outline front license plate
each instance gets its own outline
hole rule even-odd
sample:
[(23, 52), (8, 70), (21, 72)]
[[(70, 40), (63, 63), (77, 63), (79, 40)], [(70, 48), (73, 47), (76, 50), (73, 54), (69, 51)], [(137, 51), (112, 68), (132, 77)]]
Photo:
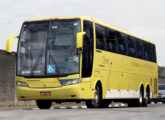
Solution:
[(50, 96), (51, 94), (51, 92), (40, 92), (40, 95), (43, 96)]

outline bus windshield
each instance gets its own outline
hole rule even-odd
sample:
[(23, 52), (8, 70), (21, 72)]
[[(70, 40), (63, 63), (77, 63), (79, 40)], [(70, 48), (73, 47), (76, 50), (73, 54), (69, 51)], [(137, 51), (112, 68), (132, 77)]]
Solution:
[(22, 29), (20, 34), (20, 38), (18, 48), (17, 70), (17, 75), (20, 76), (25, 76), (29, 77), (34, 76), (32, 77), (39, 76), (62, 76), (72, 74), (78, 74), (79, 72), (79, 54), (76, 48), (76, 36), (77, 32), (80, 32), (80, 20), (76, 19), (71, 19), (73, 20), (53, 20), (49, 21), (31, 22), (27, 22), (23, 24)]

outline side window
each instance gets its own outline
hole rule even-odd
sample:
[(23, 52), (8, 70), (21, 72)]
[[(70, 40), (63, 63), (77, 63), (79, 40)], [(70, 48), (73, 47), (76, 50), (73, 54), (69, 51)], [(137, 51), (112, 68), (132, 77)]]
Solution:
[(137, 39), (136, 43), (137, 53), (137, 58), (143, 59), (144, 57), (143, 45), (141, 40)]
[(116, 32), (110, 29), (107, 29), (106, 32), (106, 38), (107, 50), (111, 52), (116, 52), (117, 42), (116, 35), (115, 34)]
[(149, 61), (150, 59), (150, 48), (149, 43), (145, 42), (143, 42), (144, 50), (144, 59)]
[(156, 62), (156, 54), (155, 45), (151, 44), (150, 45), (150, 52), (151, 50), (150, 55), (150, 59), (152, 62)]
[(134, 37), (128, 36), (127, 39), (128, 53), (128, 55), (132, 57), (136, 57), (136, 49), (135, 45), (136, 41), (135, 43), (136, 39)]
[(82, 77), (90, 77), (92, 73), (93, 63), (93, 48), (94, 50), (93, 45), (93, 23), (89, 21), (86, 21), (85, 19), (84, 24), (84, 32), (86, 32), (86, 35), (84, 36), (83, 45), (83, 58), (82, 73)]
[(122, 33), (121, 34), (118, 32), (116, 32), (117, 39), (118, 43), (118, 53), (121, 54), (126, 55), (127, 54), (127, 50), (126, 39), (127, 36)]
[(104, 33), (105, 29), (103, 26), (96, 24), (96, 47), (97, 49), (106, 50), (105, 41), (105, 31)]

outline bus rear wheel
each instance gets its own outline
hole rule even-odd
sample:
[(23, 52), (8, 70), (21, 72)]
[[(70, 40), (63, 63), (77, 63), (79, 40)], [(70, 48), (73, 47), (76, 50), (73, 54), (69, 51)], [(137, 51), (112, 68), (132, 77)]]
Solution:
[(144, 92), (142, 88), (141, 88), (139, 92), (139, 98), (138, 99), (130, 100), (127, 102), (129, 108), (130, 107), (140, 107), (144, 106), (145, 101), (144, 96)]
[(150, 90), (148, 88), (146, 91), (146, 95), (143, 102), (143, 106), (146, 107), (147, 107), (148, 104), (150, 100), (149, 101), (150, 97)]
[(46, 100), (36, 100), (36, 105), (37, 103), (38, 108), (43, 109), (50, 109), (51, 105), (52, 105), (52, 101)]

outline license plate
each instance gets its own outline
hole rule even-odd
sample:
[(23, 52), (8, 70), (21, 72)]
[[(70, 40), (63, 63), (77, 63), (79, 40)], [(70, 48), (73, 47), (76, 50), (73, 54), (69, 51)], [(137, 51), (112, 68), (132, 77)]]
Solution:
[(50, 96), (51, 94), (51, 92), (40, 92), (40, 95), (43, 96)]

